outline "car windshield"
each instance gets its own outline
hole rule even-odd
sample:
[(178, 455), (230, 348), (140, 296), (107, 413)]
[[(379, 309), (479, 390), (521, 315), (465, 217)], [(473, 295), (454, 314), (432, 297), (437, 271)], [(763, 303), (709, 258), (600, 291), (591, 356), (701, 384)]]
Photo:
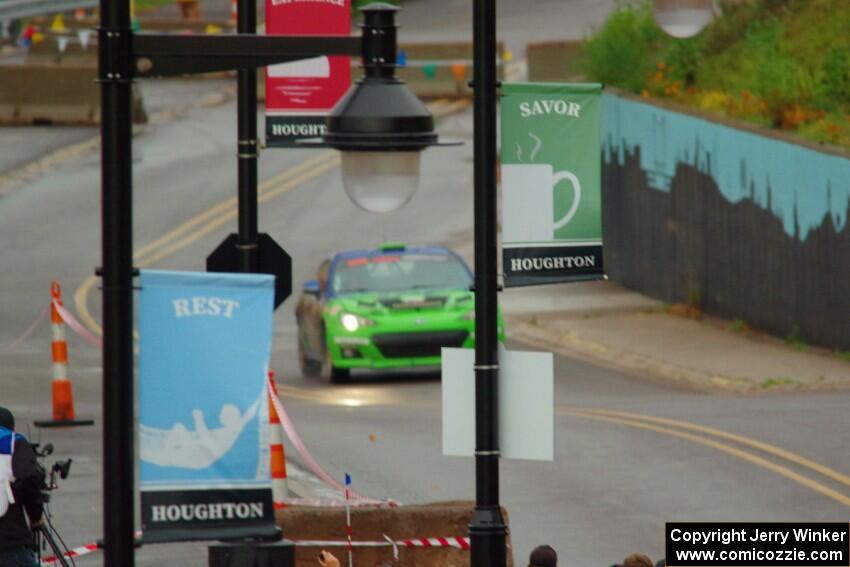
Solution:
[(367, 256), (343, 259), (336, 264), (330, 288), (336, 293), (399, 291), (411, 289), (446, 288), (468, 288), (472, 282), (470, 274), (463, 263), (456, 256), (445, 254), (417, 254), (413, 253), (389, 254), (367, 257)]

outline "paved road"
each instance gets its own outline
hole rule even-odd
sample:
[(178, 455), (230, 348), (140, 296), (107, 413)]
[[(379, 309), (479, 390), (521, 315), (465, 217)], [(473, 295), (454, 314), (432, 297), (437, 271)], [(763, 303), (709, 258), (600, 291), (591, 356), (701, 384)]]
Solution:
[[(660, 556), (662, 522), (673, 520), (846, 520), (850, 493), (847, 477), (811, 468), (815, 463), (846, 475), (850, 468), (846, 437), (850, 424), (847, 393), (755, 396), (740, 398), (672, 390), (648, 380), (565, 358), (556, 357), (556, 462), (550, 463), (503, 462), (501, 495), (510, 512), (517, 560), (540, 541), (556, 545), (566, 564), (609, 565), (633, 550)], [(433, 376), (360, 381), (349, 387), (332, 387), (297, 376), (291, 300), (276, 314), (273, 365), (280, 373), (287, 407), (315, 456), (336, 476), (347, 469), (363, 493), (411, 502), (473, 497), (472, 460), (440, 455), (440, 388)], [(0, 403), (13, 406), (24, 424), (49, 413), (49, 330), (43, 323), (28, 340), (14, 343), (47, 303), (50, 279), (59, 278), (65, 286), (65, 303), (81, 316), (88, 309), (97, 320), (99, 295), (93, 286), (82, 310), (73, 297), (99, 263), (99, 157), (93, 153), (78, 158), (0, 199), (0, 263)], [(395, 215), (375, 216), (358, 211), (344, 196), (331, 161), (310, 151), (266, 151), (261, 162), (261, 179), (278, 179), (263, 186), (260, 226), (293, 254), (296, 283), (310, 277), (319, 260), (342, 246), (371, 245), (379, 241), (443, 242), (468, 250), (471, 218), (471, 144), (458, 150), (431, 150), (425, 154), (422, 186), (411, 204)], [(194, 111), (178, 122), (156, 125), (136, 140), (134, 232), (137, 248), (165, 237), (165, 246), (151, 250), (136, 263), (160, 268), (203, 269), (203, 259), (236, 223), (224, 217), (219, 227), (205, 222), (172, 239), (168, 232), (235, 194), (235, 113), (232, 105)], [(72, 337), (70, 358), (79, 415), (96, 417), (96, 427), (41, 434), (57, 446), (56, 458), (74, 457), (72, 474), (55, 498), (56, 523), (71, 546), (94, 540), (101, 534), (100, 352)], [(206, 565), (203, 544), (182, 544), (141, 549), (137, 564)], [(470, 139), (469, 112), (442, 121), (444, 135)], [(534, 304), (531, 299), (509, 290), (512, 309)], [(211, 85), (197, 82), (185, 96), (203, 96)], [(79, 561), (80, 565), (101, 565), (96, 556)], [(781, 454), (750, 439), (791, 452)], [(557, 13), (551, 2), (534, 3)], [(740, 437), (722, 436), (708, 427)]]

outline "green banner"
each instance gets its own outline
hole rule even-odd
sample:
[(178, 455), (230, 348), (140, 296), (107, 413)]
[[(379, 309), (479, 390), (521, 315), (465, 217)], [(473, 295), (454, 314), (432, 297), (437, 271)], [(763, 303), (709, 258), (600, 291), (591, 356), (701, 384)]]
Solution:
[(507, 83), (503, 85), (500, 109), (501, 123), (502, 245), (506, 286), (533, 285), (602, 278), (603, 274), (602, 254), (600, 117), (602, 87), (598, 84)]

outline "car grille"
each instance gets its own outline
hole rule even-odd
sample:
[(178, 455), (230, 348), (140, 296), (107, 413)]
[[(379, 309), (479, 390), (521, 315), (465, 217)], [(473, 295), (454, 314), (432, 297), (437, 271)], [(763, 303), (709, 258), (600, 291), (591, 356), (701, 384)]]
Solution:
[(415, 301), (404, 301), (400, 299), (391, 299), (379, 301), (385, 307), (392, 310), (428, 309), (440, 309), (444, 307), (446, 302), (446, 298), (440, 297), (428, 297), (423, 300)]
[(385, 358), (404, 358), (440, 356), (440, 348), (445, 347), (461, 347), (470, 333), (462, 331), (427, 332), (396, 334), (378, 334), (373, 337), (373, 342)]

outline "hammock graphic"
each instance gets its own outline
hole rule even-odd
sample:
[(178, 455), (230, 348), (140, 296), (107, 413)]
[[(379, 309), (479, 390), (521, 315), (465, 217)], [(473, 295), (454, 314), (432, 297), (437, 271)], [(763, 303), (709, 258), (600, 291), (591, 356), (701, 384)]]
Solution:
[(230, 404), (223, 405), (219, 415), (220, 427), (208, 429), (203, 412), (197, 409), (192, 411), (195, 429), (191, 431), (179, 422), (169, 429), (161, 429), (140, 424), (139, 429), (140, 459), (145, 462), (164, 467), (173, 467), (197, 470), (208, 468), (231, 450), (247, 424), (256, 416), (263, 398), (261, 395), (243, 415), (237, 406)]

